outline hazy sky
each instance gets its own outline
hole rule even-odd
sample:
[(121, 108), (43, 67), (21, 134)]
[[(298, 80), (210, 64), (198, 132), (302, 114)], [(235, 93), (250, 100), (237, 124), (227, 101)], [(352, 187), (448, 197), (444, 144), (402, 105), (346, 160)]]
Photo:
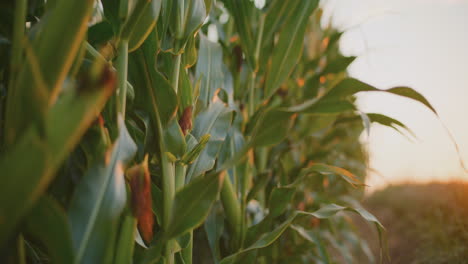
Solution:
[[(335, 26), (346, 30), (341, 43), (343, 53), (347, 55), (359, 55), (358, 59), (350, 66), (350, 75), (380, 88), (405, 85), (413, 88), (423, 94), (433, 105), (439, 113), (442, 122), (446, 125), (458, 142), (463, 160), (468, 161), (468, 0), (325, 0), (325, 16), (332, 15)], [(367, 142), (371, 156), (370, 167), (380, 172), (380, 176), (372, 171), (369, 184), (375, 188), (387, 182), (395, 182), (409, 180), (427, 181), (432, 179), (443, 180), (454, 178), (461, 179), (468, 179), (468, 175), (461, 169), (455, 149), (439, 120), (420, 104), (400, 97), (386, 94), (370, 93), (359, 95), (360, 108), (366, 112), (378, 112), (400, 120), (413, 130), (419, 141), (413, 142), (390, 129), (376, 125), (372, 127), (370, 137), (363, 136), (363, 141)]]

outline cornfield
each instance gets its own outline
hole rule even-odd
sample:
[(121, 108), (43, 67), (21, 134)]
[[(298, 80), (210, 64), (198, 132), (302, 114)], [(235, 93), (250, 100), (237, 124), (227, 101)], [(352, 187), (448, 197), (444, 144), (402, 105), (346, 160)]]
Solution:
[[(393, 118), (379, 114), (360, 112), (355, 102), (357, 92), (384, 92), (419, 101), (436, 114), (435, 110), (423, 96), (407, 86), (382, 90), (348, 76), (346, 70), (355, 58), (341, 55), (338, 44), (343, 32), (322, 25), (318, 0), (268, 0), (263, 6), (248, 0), (80, 0), (18, 0), (0, 2), (0, 178), (0, 263), (218, 263), (355, 263), (357, 255), (364, 254), (372, 264), (385, 257), (385, 228), (359, 204), (365, 183), (367, 153), (358, 138), (374, 122), (403, 132), (409, 128)], [(381, 256), (373, 256), (365, 242), (359, 238), (349, 213), (361, 216), (377, 229), (381, 244)]]

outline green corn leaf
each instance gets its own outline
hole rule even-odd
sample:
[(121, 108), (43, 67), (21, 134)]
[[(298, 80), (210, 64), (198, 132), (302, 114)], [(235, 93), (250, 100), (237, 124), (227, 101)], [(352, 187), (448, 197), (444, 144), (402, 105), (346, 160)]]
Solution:
[(143, 160), (145, 155), (145, 151), (149, 149), (154, 149), (154, 146), (151, 145), (153, 135), (149, 132), (150, 130), (150, 118), (148, 113), (143, 112), (139, 111), (135, 111), (132, 116), (126, 118), (126, 125), (130, 135), (135, 141), (138, 147), (138, 152), (135, 160)]
[(220, 190), (221, 184), (224, 178), (224, 174), (214, 173), (196, 179), (178, 192), (175, 197), (174, 202), (173, 209), (171, 213), (171, 224), (165, 234), (165, 238), (168, 239), (174, 238), (187, 232), (201, 225), (207, 216), (213, 203), (217, 198)]
[(180, 258), (175, 263), (190, 264), (192, 263), (193, 237), (193, 233), (194, 232), (190, 231), (181, 236), (179, 236), (176, 240), (180, 247), (180, 251), (177, 252), (176, 258)]
[(219, 241), (223, 233), (224, 227), (224, 220), (222, 216), (215, 210), (217, 206), (214, 206), (207, 218), (204, 224), (204, 230), (205, 230), (209, 245), (213, 258), (213, 259), (216, 264), (220, 261), (221, 257), (221, 253), (219, 243)]
[(177, 157), (180, 158), (183, 156), (186, 151), (187, 147), (184, 135), (178, 123), (174, 118), (169, 124), (167, 128), (165, 129), (163, 138), (165, 142), (166, 151), (171, 153)]
[(158, 23), (158, 33), (161, 33), (161, 36), (164, 36), (168, 30), (169, 26), (170, 23), (172, 18), (171, 15), (173, 4), (174, 1), (168, 0), (160, 0), (162, 1), (161, 12), (160, 17), (161, 15), (161, 23)]
[(437, 113), (433, 106), (428, 102), (426, 98), (416, 91), (408, 87), (396, 87), (385, 90), (379, 89), (353, 78), (346, 78), (339, 83), (323, 96), (321, 100), (328, 100), (341, 99), (355, 94), (359, 92), (376, 91), (389, 93), (409, 98), (419, 102), (423, 104), (433, 112), (437, 115)]
[(191, 83), (189, 77), (188, 73), (184, 70), (180, 70), (179, 83), (179, 91), (177, 95), (179, 99), (179, 107), (180, 111), (182, 111), (180, 114), (188, 107), (190, 107), (194, 105), (194, 101), (193, 88)]
[[(162, 2), (161, 0), (152, 0), (150, 4), (146, 5), (140, 16), (136, 23), (132, 25), (132, 29), (130, 29), (131, 33), (130, 33), (128, 38), (129, 42), (129, 52), (132, 52), (139, 48), (155, 27), (156, 23), (158, 20), (161, 8)], [(140, 0), (141, 3), (145, 0)]]
[(303, 123), (301, 126), (305, 127), (304, 132), (304, 136), (306, 136), (319, 131), (323, 131), (331, 127), (336, 121), (338, 116), (337, 115), (333, 115), (329, 114), (331, 115), (319, 115), (301, 116), (298, 122)]
[(340, 112), (355, 110), (354, 104), (345, 99), (359, 92), (368, 92), (370, 91), (385, 92), (409, 98), (420, 102), (430, 109), (434, 113), (437, 115), (437, 113), (431, 104), (420, 94), (414, 90), (408, 87), (397, 87), (386, 90), (379, 89), (353, 78), (346, 78), (339, 83), (323, 96), (317, 99), (311, 99), (299, 105), (290, 107), (283, 109), (286, 111), (300, 113), (325, 114), (331, 114), (342, 113)]
[(243, 120), (242, 113), (238, 111), (233, 111), (234, 118), (227, 137), (222, 148), (223, 152), (220, 153), (219, 159), (219, 163), (223, 163), (226, 160), (233, 156), (245, 146), (245, 140), (244, 136), (242, 132), (242, 126)]
[[(280, 143), (286, 136), (293, 122), (294, 113), (287, 110), (276, 108), (271, 108), (267, 109), (263, 108), (256, 112), (247, 125), (246, 130), (247, 135), (251, 133), (249, 141), (241, 146), (239, 139), (238, 141), (239, 145), (235, 149), (234, 153), (224, 154), (219, 158), (220, 164), (217, 168), (217, 171), (220, 171), (231, 168), (246, 158), (247, 152), (253, 147), (259, 147), (272, 145)], [(222, 151), (227, 151), (227, 148)]]
[(332, 100), (328, 101), (324, 100), (319, 102), (315, 105), (306, 110), (305, 113), (318, 114), (336, 114), (348, 111), (352, 111), (356, 109), (356, 106), (352, 103), (346, 100), (335, 100), (337, 101)]
[(153, 211), (156, 216), (156, 219), (158, 223), (161, 227), (162, 224), (162, 220), (163, 206), (163, 194), (161, 190), (154, 184), (151, 184), (151, 189), (152, 201)]
[(55, 8), (61, 12), (51, 12), (42, 26), (42, 30), (35, 38), (32, 44), (25, 37), (21, 43), (25, 48), (26, 56), (15, 83), (15, 87), (10, 87), (7, 102), (5, 120), (5, 137), (8, 144), (13, 144), (21, 137), (31, 123), (38, 125), (42, 128), (45, 116), (50, 107), (57, 99), (67, 74), (71, 68), (74, 60), (86, 36), (86, 28), (92, 9), (94, 1), (90, 0), (83, 1), (59, 1)]
[(85, 176), (84, 175), (76, 189), (71, 202), (69, 210), (69, 217), (72, 228), (72, 235), (76, 254), (74, 263), (104, 263), (112, 260), (114, 247), (112, 242), (116, 239), (118, 224), (126, 202), (126, 189), (124, 177), (124, 169), (136, 152), (136, 146), (126, 129), (123, 120), (119, 118), (119, 128), (120, 134), (113, 146), (111, 156), (108, 162), (101, 160), (93, 164)]
[[(184, 154), (184, 155), (180, 161), (184, 164), (190, 164), (194, 162), (205, 148), (207, 143), (208, 143), (211, 136), (208, 134), (201, 137), (199, 142), (194, 144), (188, 152)], [(192, 140), (197, 140), (192, 136), (190, 135)]]
[(248, 194), (246, 200), (248, 201), (247, 202), (255, 198), (255, 197), (259, 192), (265, 188), (269, 181), (271, 177), (271, 173), (262, 173), (257, 175), (257, 178)]
[(115, 257), (114, 258), (114, 263), (119, 264), (123, 264), (132, 263), (133, 258), (133, 254), (135, 242), (135, 236), (137, 228), (137, 219), (131, 214), (133, 213), (128, 210), (124, 212), (123, 220), (120, 227)]
[[(245, 140), (240, 130), (239, 120), (235, 120), (222, 146), (218, 157), (217, 164), (217, 169), (227, 161), (230, 160), (240, 153), (246, 148)], [(233, 181), (237, 183), (237, 190), (239, 193), (240, 197), (245, 197), (250, 183), (251, 174), (246, 173), (246, 166), (245, 162), (226, 170), (228, 174)], [(236, 115), (237, 118), (241, 115)]]
[(349, 244), (349, 246), (351, 250), (356, 249), (360, 249), (368, 259), (369, 263), (375, 263), (376, 261), (374, 255), (368, 245), (366, 241), (366, 240), (361, 239), (358, 234), (352, 231), (342, 230), (341, 232), (343, 237), (344, 237)]
[(322, 75), (339, 73), (346, 70), (348, 67), (356, 58), (355, 56), (350, 56), (348, 57), (340, 55), (336, 58), (335, 58), (328, 63), (322, 71), (321, 73)]
[(353, 257), (352, 253), (348, 247), (339, 239), (335, 237), (337, 235), (330, 233), (332, 232), (323, 232), (322, 235), (330, 246), (330, 247), (335, 249), (337, 253), (339, 253), (342, 257), (346, 263), (353, 263)]
[(309, 100), (299, 105), (283, 108), (283, 110), (288, 112), (295, 113), (315, 114), (322, 115), (338, 114), (347, 111), (352, 111), (356, 109), (355, 105), (348, 100), (340, 99), (329, 99), (325, 98), (325, 99), (320, 98), (318, 99), (313, 99)]
[[(196, 45), (197, 43), (197, 36), (199, 36), (199, 34), (198, 34), (189, 38), (186, 45), (185, 50), (183, 54), (183, 64), (185, 68), (189, 68), (193, 66), (197, 61), (198, 55), (198, 50)], [(183, 72), (182, 70), (181, 73)]]
[(135, 89), (135, 104), (143, 108), (148, 112), (152, 114), (153, 122), (157, 120), (156, 114), (158, 113), (162, 124), (164, 127), (168, 125), (170, 120), (174, 118), (177, 110), (177, 96), (169, 81), (160, 73), (156, 69), (156, 53), (158, 45), (155, 31), (153, 31), (138, 50), (130, 54), (129, 59), (129, 78)]
[(42, 196), (31, 210), (26, 219), (25, 227), (27, 234), (36, 240), (41, 242), (47, 249), (50, 256), (50, 260), (55, 263), (72, 263), (74, 256), (73, 246), (72, 242), (70, 226), (65, 213), (58, 203), (48, 196)]
[(187, 248), (187, 247), (190, 243), (192, 237), (190, 232), (187, 232), (182, 235), (176, 238), (176, 241), (180, 248), (182, 249)]
[[(150, 7), (151, 0), (139, 0), (135, 1), (131, 1), (134, 3), (131, 3), (128, 1), (120, 1), (119, 14), (120, 19), (124, 22), (120, 32), (120, 40), (128, 41), (129, 37), (133, 32), (136, 27), (136, 25), (145, 12), (147, 7)], [(133, 5), (131, 14), (129, 6), (131, 4)]]
[[(218, 167), (226, 161), (232, 158), (238, 153), (242, 151), (242, 150), (245, 146), (245, 140), (240, 128), (239, 124), (236, 124), (234, 120), (234, 124), (231, 127), (229, 132), (219, 154), (218, 161)], [(235, 116), (238, 117), (239, 115)]]
[(270, 209), (269, 213), (270, 217), (276, 217), (282, 214), (287, 208), (287, 207), (291, 202), (296, 192), (296, 188), (294, 187), (277, 187), (272, 190), (269, 201), (269, 209)]
[(231, 181), (230, 177), (226, 176), (224, 180), (220, 196), (227, 222), (229, 226), (229, 230), (232, 232), (232, 236), (235, 244), (237, 242), (241, 239), (242, 225), (242, 221), (241, 204), (239, 204), (238, 196)]
[(329, 40), (325, 53), (330, 53), (335, 47), (336, 49), (336, 44), (338, 43), (342, 36), (344, 32), (334, 31), (336, 32), (332, 32), (328, 38)]
[(226, 107), (222, 101), (218, 100), (210, 105), (206, 110), (198, 114), (194, 123), (195, 125), (192, 131), (192, 135), (196, 138), (200, 139), (209, 133), (210, 137), (208, 143), (196, 160), (188, 167), (186, 179), (187, 182), (205, 172), (213, 168), (215, 164), (215, 160), (226, 137), (232, 122), (232, 111)]
[(294, 6), (295, 10), (286, 20), (279, 37), (278, 43), (274, 48), (272, 56), (272, 60), (268, 72), (265, 83), (265, 98), (270, 98), (277, 90), (284, 81), (288, 78), (298, 61), (302, 51), (305, 33), (310, 16), (317, 6), (319, 1), (315, 0), (302, 0), (300, 1), (295, 1), (296, 5)]
[(414, 133), (404, 124), (397, 120), (382, 114), (374, 113), (367, 113), (368, 118), (369, 116), (370, 121), (374, 123), (378, 123), (382, 125), (390, 127), (401, 133), (400, 128), (405, 130), (410, 133), (413, 137), (416, 137)]
[[(352, 121), (357, 121), (361, 119), (363, 119), (363, 115), (367, 117), (369, 123), (376, 123), (392, 128), (403, 135), (404, 135), (402, 131), (400, 130), (406, 130), (412, 136), (416, 138), (416, 136), (413, 131), (404, 124), (401, 122), (395, 119), (382, 114), (376, 113), (360, 113), (361, 117), (356, 116), (356, 117), (349, 118), (345, 118), (341, 120), (337, 120), (337, 124)], [(368, 129), (369, 124), (365, 124), (365, 128)], [(367, 120), (362, 122), (367, 123)]]
[[(180, 54), (183, 50), (190, 38), (194, 36), (203, 24), (207, 16), (208, 16), (210, 7), (206, 7), (206, 3), (211, 5), (211, 1), (199, 0), (178, 0), (172, 1), (171, 14), (169, 17), (170, 21), (169, 25), (172, 35), (172, 39), (168, 40), (167, 35), (165, 41), (167, 44), (165, 46), (165, 50), (169, 49), (174, 54)], [(166, 42), (171, 42), (170, 44)]]
[(358, 214), (366, 220), (374, 224), (379, 232), (379, 239), (384, 231), (385, 231), (383, 227), (380, 223), (374, 216), (363, 209), (359, 208), (357, 209), (349, 207), (345, 207), (334, 204), (330, 204), (322, 207), (317, 211), (313, 212), (296, 211), (292, 214), (280, 225), (270, 232), (264, 234), (260, 236), (260, 238), (247, 248), (240, 250), (240, 251), (225, 258), (219, 263), (226, 264), (241, 263), (239, 260), (246, 254), (254, 250), (255, 250), (267, 247), (277, 240), (289, 226), (290, 226), (297, 216), (310, 216), (315, 217), (321, 219), (326, 219), (334, 216), (338, 213), (344, 211), (350, 211)]
[(162, 251), (165, 241), (163, 241), (161, 237), (157, 237), (152, 241), (157, 241), (154, 245), (145, 250), (142, 257), (140, 261), (136, 262), (139, 264), (161, 264), (165, 263), (164, 259), (165, 258), (161, 256)]
[(346, 209), (346, 207), (334, 204), (329, 204), (327, 205), (322, 207), (318, 210), (314, 212), (310, 213), (306, 212), (301, 212), (301, 214), (304, 214), (313, 216), (320, 219), (324, 219), (329, 218)]
[(297, 214), (292, 214), (289, 218), (276, 228), (270, 232), (264, 234), (256, 241), (250, 246), (242, 250), (223, 259), (219, 264), (228, 264), (241, 263), (240, 259), (246, 254), (247, 254), (251, 251), (259, 249), (264, 248), (270, 245), (280, 237), (282, 233), (286, 230), (295, 218), (296, 218)]
[(261, 116), (257, 122), (254, 122), (255, 126), (253, 130), (251, 138), (248, 145), (257, 147), (266, 146), (277, 144), (286, 137), (290, 128), (292, 124), (292, 118), (294, 113), (286, 111), (279, 109), (269, 109)]
[(263, 46), (269, 45), (274, 39), (275, 34), (276, 34), (284, 23), (286, 19), (290, 17), (296, 9), (296, 5), (300, 3), (300, 1), (291, 2), (278, 0), (274, 0), (267, 12), (265, 20), (263, 40)]
[(332, 263), (326, 247), (323, 243), (319, 236), (320, 236), (320, 234), (316, 232), (309, 230), (305, 230), (302, 226), (294, 225), (290, 225), (291, 229), (295, 230), (301, 237), (310, 242), (316, 245), (318, 249), (320, 257), (323, 262), (327, 264), (331, 264)]
[(252, 2), (248, 1), (225, 0), (224, 3), (229, 11), (230, 15), (234, 18), (234, 22), (236, 26), (236, 29), (239, 35), (242, 49), (246, 56), (248, 64), (250, 65), (251, 69), (257, 69), (257, 64), (254, 53), (255, 49), (255, 39), (253, 31), (250, 24), (250, 18), (249, 16), (255, 8)]
[(190, 8), (188, 9), (189, 13), (185, 22), (184, 27), (184, 39), (183, 46), (187, 43), (188, 38), (195, 35), (195, 34), (202, 25), (209, 13), (210, 8), (205, 5), (211, 1), (203, 0), (190, 0), (185, 2), (189, 2)]
[(203, 34), (200, 34), (200, 46), (198, 59), (196, 67), (196, 77), (201, 79), (201, 83), (199, 99), (204, 106), (211, 104), (214, 95), (216, 91), (223, 86), (224, 79), (222, 69), (222, 50), (221, 46), (217, 43), (212, 42), (206, 38)]
[[(71, 91), (64, 93), (55, 105), (50, 109), (46, 120), (45, 137), (39, 137), (36, 130), (30, 128), (16, 145), (5, 155), (0, 158), (0, 167), (3, 173), (2, 182), (0, 186), (0, 218), (3, 222), (0, 226), (0, 244), (4, 243), (21, 218), (45, 190), (53, 179), (57, 170), (65, 159), (74, 148), (90, 125), (97, 117), (96, 113), (100, 112), (115, 87), (115, 76), (107, 69), (101, 76), (102, 80), (89, 86), (90, 91), (84, 91), (78, 95)], [(22, 166), (20, 161), (28, 160), (29, 166)], [(23, 183), (18, 186), (18, 182)]]
[(323, 174), (328, 175), (332, 174), (340, 176), (341, 178), (353, 186), (363, 186), (364, 184), (355, 175), (348, 171), (344, 169), (337, 167), (325, 164), (319, 163), (313, 163), (313, 164), (306, 168), (302, 170), (301, 171), (298, 178), (292, 185), (295, 186), (301, 183), (304, 177), (305, 177), (310, 174), (310, 173), (315, 172)]

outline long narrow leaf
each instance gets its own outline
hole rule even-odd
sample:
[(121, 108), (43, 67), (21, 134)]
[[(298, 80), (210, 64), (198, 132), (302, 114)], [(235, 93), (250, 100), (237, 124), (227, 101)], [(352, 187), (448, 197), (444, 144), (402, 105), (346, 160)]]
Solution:
[(232, 113), (219, 99), (203, 112), (198, 115), (195, 121), (195, 126), (192, 133), (199, 140), (204, 136), (208, 134), (210, 135), (209, 141), (197, 159), (189, 167), (187, 173), (187, 182), (201, 174), (213, 168), (215, 164), (215, 160), (226, 137), (230, 126), (231, 127)]
[(375, 224), (377, 229), (380, 235), (383, 231), (384, 233), (384, 228), (373, 215), (362, 209), (357, 209), (349, 207), (345, 207), (334, 204), (330, 204), (320, 208), (318, 211), (312, 212), (296, 211), (292, 214), (280, 225), (272, 231), (264, 234), (256, 241), (250, 246), (242, 250), (223, 259), (220, 263), (223, 264), (227, 264), (240, 263), (238, 260), (251, 251), (267, 247), (277, 240), (289, 226), (290, 226), (297, 216), (310, 216), (315, 217), (321, 219), (326, 219), (332, 217), (338, 213), (344, 211), (350, 211), (354, 212), (358, 214), (366, 220)]
[(286, 20), (279, 37), (278, 43), (275, 47), (273, 52), (271, 65), (267, 75), (265, 87), (266, 98), (270, 98), (273, 94), (288, 77), (296, 64), (302, 51), (305, 33), (310, 16), (317, 6), (319, 2), (316, 0), (293, 1), (296, 3), (294, 12), (292, 12), (290, 17)]
[[(46, 121), (45, 136), (40, 137), (35, 129), (29, 128), (18, 144), (6, 155), (0, 158), (0, 168), (3, 172), (2, 183), (0, 187), (0, 218), (4, 220), (0, 226), (0, 244), (3, 244), (22, 217), (38, 198), (46, 189), (54, 177), (56, 172), (69, 153), (72, 151), (92, 122), (96, 119), (104, 104), (115, 88), (115, 75), (107, 67), (101, 76), (102, 80), (95, 84), (89, 85), (91, 90), (77, 95), (72, 91), (63, 95), (49, 112)], [(29, 165), (24, 167), (23, 161), (27, 160)]]
[(339, 99), (347, 97), (355, 94), (359, 92), (374, 91), (385, 92), (409, 98), (419, 102), (423, 104), (433, 112), (437, 115), (436, 111), (426, 98), (416, 91), (408, 87), (396, 87), (385, 90), (379, 89), (375, 87), (353, 78), (346, 78), (339, 83), (334, 87), (325, 95), (322, 98), (322, 100)]
[[(7, 142), (12, 145), (24, 133), (32, 122), (43, 122), (50, 105), (55, 102), (61, 89), (62, 85), (85, 38), (87, 25), (93, 6), (94, 0), (85, 0), (81, 1), (59, 1), (55, 9), (61, 12), (51, 12), (42, 26), (42, 29), (29, 48), (27, 40), (20, 42), (26, 47), (28, 59), (22, 63), (26, 66), (18, 73), (15, 87), (10, 87), (7, 104), (5, 125)], [(38, 74), (45, 82), (45, 87), (34, 83)]]
[(162, 125), (165, 126), (174, 118), (177, 110), (177, 96), (169, 81), (160, 73), (156, 70), (156, 53), (158, 46), (156, 32), (153, 31), (147, 38), (140, 48), (129, 56), (129, 78), (135, 89), (135, 104), (144, 109), (153, 116), (153, 121), (156, 125), (156, 113), (159, 113)]
[(224, 173), (214, 173), (204, 177), (198, 178), (178, 192), (175, 197), (173, 209), (171, 215), (171, 224), (165, 234), (165, 238), (168, 239), (176, 237), (201, 225), (207, 216), (212, 205), (216, 199), (219, 193), (221, 185), (224, 179)]
[(42, 242), (45, 246), (50, 254), (52, 263), (72, 263), (74, 255), (70, 226), (64, 210), (60, 206), (58, 203), (48, 196), (43, 196), (32, 209), (26, 220), (26, 233), (38, 241)]
[(124, 167), (130, 160), (136, 152), (136, 145), (130, 137), (126, 129), (122, 119), (119, 120), (119, 128), (120, 132), (119, 137), (112, 148), (112, 153), (109, 162), (101, 160), (92, 166), (90, 170), (83, 177), (74, 194), (69, 210), (69, 217), (72, 227), (74, 246), (76, 251), (76, 255), (74, 263), (105, 263), (111, 261), (113, 254), (113, 241), (116, 237), (116, 229), (118, 225), (118, 221), (126, 203), (126, 190), (124, 176)]

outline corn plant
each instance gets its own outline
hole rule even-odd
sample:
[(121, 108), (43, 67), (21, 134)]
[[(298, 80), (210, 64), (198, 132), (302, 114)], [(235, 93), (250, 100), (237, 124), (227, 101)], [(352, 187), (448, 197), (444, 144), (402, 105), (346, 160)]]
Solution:
[(338, 261), (353, 263), (357, 251), (363, 251), (372, 263), (376, 259), (357, 235), (347, 212), (356, 213), (375, 226), (383, 242), (385, 228), (357, 202), (365, 182), (366, 154), (357, 137), (374, 122), (402, 131), (408, 128), (403, 123), (384, 115), (359, 112), (354, 95), (359, 92), (386, 92), (418, 101), (437, 113), (422, 95), (405, 86), (382, 90), (347, 76), (346, 68), (356, 57), (345, 57), (339, 52), (338, 43), (342, 33), (331, 28), (321, 29), (318, 0), (268, 1), (261, 7), (248, 0), (123, 0), (111, 1), (19, 0), (1, 4), (0, 50), (1, 126), (0, 245), (3, 263), (332, 263)]

